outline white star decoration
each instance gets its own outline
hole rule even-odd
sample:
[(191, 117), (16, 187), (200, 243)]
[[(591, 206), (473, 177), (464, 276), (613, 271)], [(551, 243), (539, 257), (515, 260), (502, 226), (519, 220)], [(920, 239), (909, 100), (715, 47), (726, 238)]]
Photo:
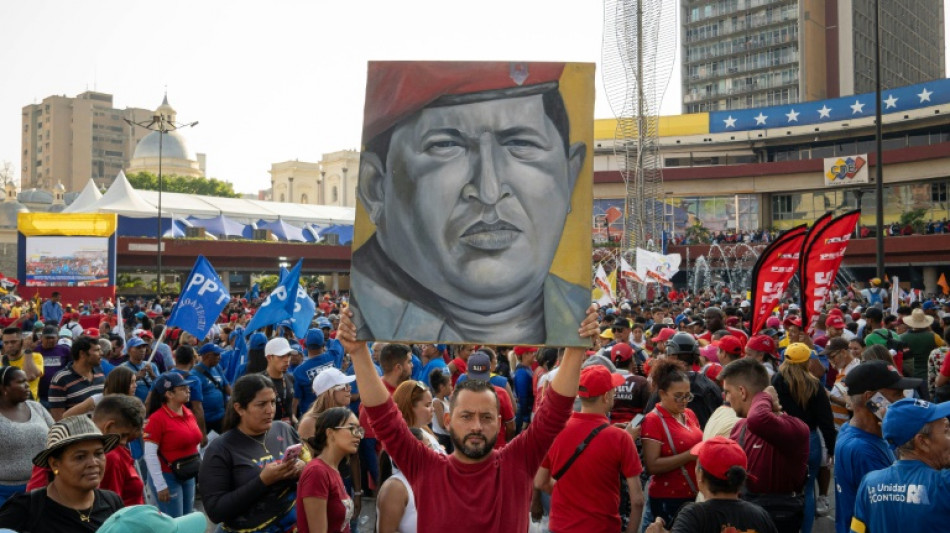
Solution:
[(931, 101), (930, 97), (933, 93), (933, 91), (928, 91), (925, 87), (920, 94), (919, 92), (917, 95), (920, 99), (920, 103), (926, 102), (930, 102)]
[(863, 114), (863, 107), (866, 105), (858, 100), (856, 100), (855, 103), (850, 106), (853, 115), (856, 114)]
[(892, 93), (888, 98), (884, 100), (887, 109), (892, 108), (896, 108), (896, 104), (899, 98), (894, 97)]
[(765, 116), (760, 110), (760, 113), (755, 117), (754, 118), (756, 122), (756, 125), (765, 125), (766, 123), (766, 119), (769, 117)]
[(819, 119), (824, 118), (830, 118), (830, 113), (832, 109), (827, 107), (828, 106), (824, 104), (822, 108), (818, 110), (819, 115)]
[(734, 128), (737, 119), (733, 118), (730, 114), (726, 119), (723, 120), (726, 128)]
[(795, 111), (794, 109), (791, 109), (790, 112), (785, 114), (788, 120), (788, 122), (796, 122), (798, 121), (798, 117), (800, 113)]

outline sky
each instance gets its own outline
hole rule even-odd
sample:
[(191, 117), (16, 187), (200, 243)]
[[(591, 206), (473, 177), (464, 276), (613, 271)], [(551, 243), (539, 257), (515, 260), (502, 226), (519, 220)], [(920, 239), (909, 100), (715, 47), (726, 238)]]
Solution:
[[(192, 152), (207, 154), (207, 176), (231, 181), (238, 192), (253, 193), (270, 186), (270, 164), (290, 160), (317, 162), (324, 153), (359, 147), (367, 60), (495, 60), (600, 62), (603, 27), (603, 1), (592, 0), (482, 0), (478, 3), (423, 0), (349, 2), (324, 0), (257, 2), (212, 0), (147, 2), (131, 0), (31, 0), (27, 2), (6, 2), (0, 10), (0, 61), (4, 82), (0, 97), (0, 162), (11, 161), (19, 179), (22, 107), (58, 93), (72, 97), (88, 89), (113, 94), (115, 108), (137, 107), (153, 109), (160, 104), (165, 90), (180, 122), (200, 121), (196, 127), (182, 131)], [(679, 51), (660, 113), (679, 114)], [(598, 70), (595, 118), (613, 118)]]

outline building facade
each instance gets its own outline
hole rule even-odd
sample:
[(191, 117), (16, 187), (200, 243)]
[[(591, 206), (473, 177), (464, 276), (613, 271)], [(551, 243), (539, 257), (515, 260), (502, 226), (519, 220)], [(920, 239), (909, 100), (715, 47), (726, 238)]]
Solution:
[[(683, 0), (681, 38), (683, 112), (688, 113), (773, 106), (863, 93), (873, 90), (873, 10), (874, 0)], [(943, 4), (941, 0), (889, 0), (882, 3), (882, 86), (891, 88), (939, 79), (945, 77)]]
[(112, 95), (93, 91), (86, 91), (73, 98), (62, 96), (49, 96), (40, 103), (24, 106), (22, 110), (22, 128), (21, 183), (23, 187), (50, 190), (58, 183), (62, 183), (67, 191), (79, 191), (91, 177), (99, 186), (108, 186), (120, 170), (125, 169), (138, 143), (149, 132), (141, 128), (130, 128), (123, 119), (141, 122), (149, 119), (153, 113), (149, 110), (137, 108), (114, 109)]
[(269, 196), (272, 201), (320, 205), (356, 207), (356, 188), (359, 165), (359, 152), (354, 150), (342, 150), (325, 154), (319, 163), (295, 161), (288, 161), (272, 164), (271, 173), (271, 188)]

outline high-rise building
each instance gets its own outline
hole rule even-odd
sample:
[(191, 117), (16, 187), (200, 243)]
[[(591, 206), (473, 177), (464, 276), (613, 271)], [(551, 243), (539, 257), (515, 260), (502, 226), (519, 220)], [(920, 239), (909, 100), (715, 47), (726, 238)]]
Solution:
[(68, 191), (79, 191), (91, 178), (100, 186), (108, 186), (121, 170), (127, 166), (138, 142), (150, 132), (143, 128), (134, 128), (123, 122), (126, 118), (137, 122), (148, 121), (153, 112), (146, 109), (134, 108), (114, 109), (112, 95), (93, 91), (86, 91), (73, 98), (55, 95), (44, 98), (41, 103), (24, 106), (22, 113), (22, 147), (21, 180), (22, 188), (52, 189), (55, 184), (62, 183)]
[[(682, 0), (682, 60), (683, 110), (687, 113), (777, 105), (857, 94), (874, 90), (873, 0)], [(908, 85), (945, 77), (944, 54), (944, 17), (942, 0), (883, 0), (881, 14), (882, 84), (885, 88)]]

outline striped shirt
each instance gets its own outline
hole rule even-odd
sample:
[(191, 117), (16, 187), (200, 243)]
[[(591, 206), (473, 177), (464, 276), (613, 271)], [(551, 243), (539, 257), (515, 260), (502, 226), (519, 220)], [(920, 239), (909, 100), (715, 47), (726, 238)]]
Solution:
[(98, 367), (93, 370), (93, 376), (91, 381), (74, 371), (72, 363), (55, 374), (50, 384), (49, 397), (50, 409), (60, 408), (67, 409), (80, 403), (94, 394), (102, 393), (105, 379), (103, 372)]
[[(838, 372), (834, 386), (829, 393), (832, 398), (842, 398), (847, 401), (848, 399), (848, 393), (847, 388), (843, 380), (848, 373), (862, 361), (854, 358), (846, 367)], [(831, 407), (834, 418), (834, 422), (836, 429), (840, 429), (841, 426), (851, 418), (851, 412), (847, 407), (831, 402)]]

